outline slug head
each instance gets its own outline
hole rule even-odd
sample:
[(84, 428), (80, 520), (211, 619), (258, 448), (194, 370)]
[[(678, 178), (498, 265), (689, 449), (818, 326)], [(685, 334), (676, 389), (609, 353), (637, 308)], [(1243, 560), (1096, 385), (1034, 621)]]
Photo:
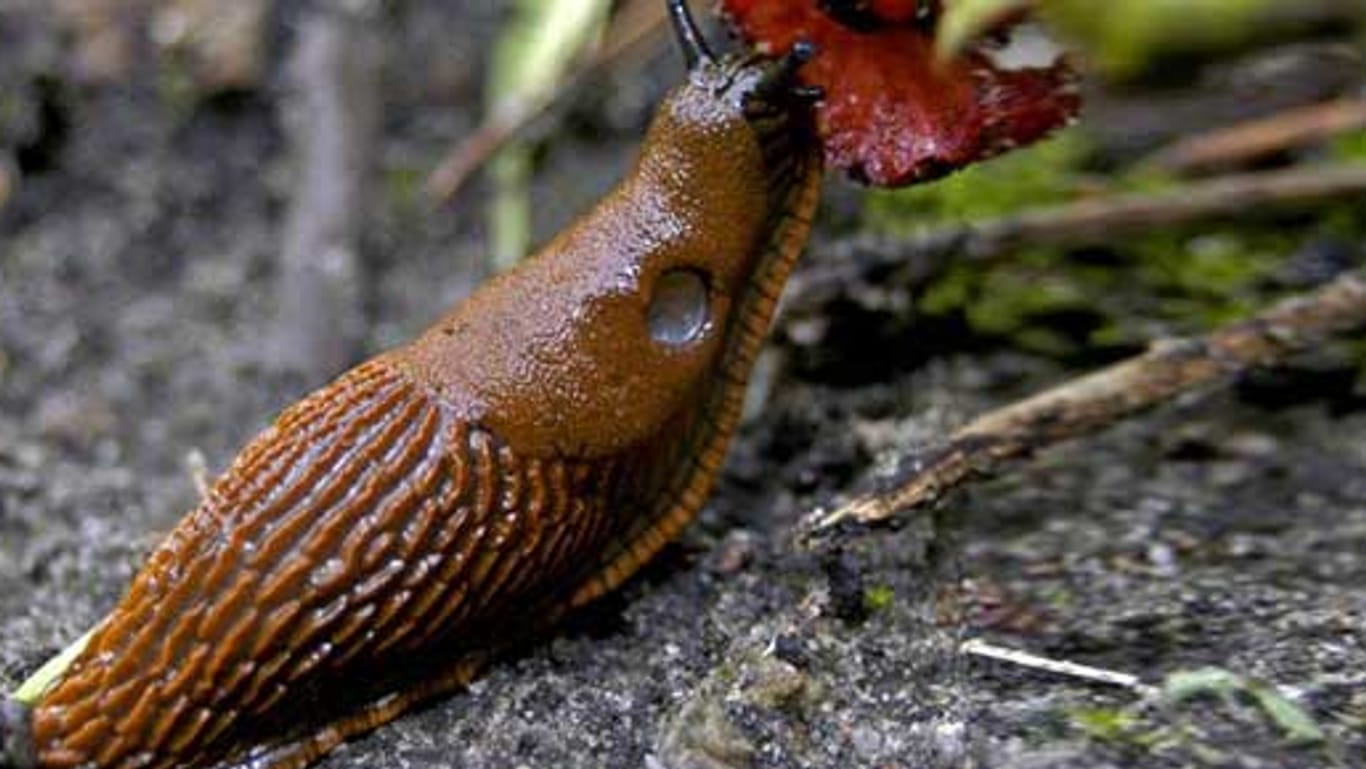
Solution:
[[(484, 424), (523, 453), (589, 458), (609, 455), (659, 438), (684, 415), (702, 404), (711, 388), (745, 380), (750, 362), (729, 354), (746, 325), (753, 291), (780, 292), (763, 273), (774, 250), (773, 234), (803, 173), (818, 163), (807, 125), (810, 95), (794, 86), (793, 74), (811, 52), (803, 46), (783, 60), (729, 58), (717, 62), (699, 44), (686, 82), (668, 95), (659, 108), (634, 169), (604, 200), (517, 268), (492, 280), (400, 356), (468, 419)], [(748, 323), (767, 324), (767, 314)]]

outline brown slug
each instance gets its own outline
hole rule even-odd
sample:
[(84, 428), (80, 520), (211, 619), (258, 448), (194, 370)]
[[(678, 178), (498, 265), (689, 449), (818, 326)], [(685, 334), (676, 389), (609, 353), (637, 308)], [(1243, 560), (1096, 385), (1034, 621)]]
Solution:
[(704, 504), (739, 419), (745, 384), (791, 267), (807, 237), (821, 177), (820, 151), (809, 131), (809, 99), (792, 77), (811, 51), (803, 45), (783, 60), (712, 58), (679, 0), (669, 0), (670, 11), (689, 62), (688, 80), (663, 100), (632, 171), (600, 203), (517, 268), (490, 281), (413, 342), (370, 359), (288, 409), (248, 446), (156, 550), (69, 668), (29, 711), (7, 702), (0, 717), (0, 746), (13, 768), (303, 767), (349, 736), (374, 728), (414, 705), (467, 683), (487, 656), (618, 585), (678, 534)]

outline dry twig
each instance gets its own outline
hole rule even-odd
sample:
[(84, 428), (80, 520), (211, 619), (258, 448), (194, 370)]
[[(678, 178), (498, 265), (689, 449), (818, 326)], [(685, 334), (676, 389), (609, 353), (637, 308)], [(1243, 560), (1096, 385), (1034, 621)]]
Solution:
[(1139, 164), (1174, 173), (1188, 173), (1238, 165), (1279, 152), (1318, 143), (1347, 132), (1366, 129), (1366, 99), (1347, 98), (1300, 107), (1181, 140), (1155, 153)]
[(1296, 168), (1281, 171), (1231, 175), (1188, 184), (1163, 193), (1109, 196), (975, 223), (938, 229), (907, 239), (882, 236), (852, 238), (828, 247), (826, 264), (799, 274), (791, 302), (798, 307), (820, 304), (849, 284), (871, 278), (885, 285), (884, 275), (895, 274), (894, 283), (918, 284), (939, 273), (951, 263), (967, 260), (989, 262), (1024, 246), (1078, 246), (1110, 241), (1124, 234), (1221, 218), (1246, 218), (1270, 211), (1302, 208), (1337, 199), (1366, 196), (1366, 164), (1348, 166)]
[(977, 418), (936, 448), (908, 456), (881, 490), (861, 496), (832, 512), (816, 511), (803, 522), (807, 538), (846, 522), (872, 524), (930, 505), (972, 479), (995, 475), (1011, 460), (1022, 458), (1062, 441), (1093, 433), (1126, 417), (1168, 401), (1187, 391), (1230, 379), (1250, 368), (1278, 363), (1328, 337), (1366, 326), (1366, 271), (1352, 271), (1313, 292), (1287, 299), (1258, 315), (1195, 339), (1167, 341), (1156, 345), (1150, 351)]
[(1032, 669), (1091, 682), (1127, 688), (1146, 695), (1156, 692), (1155, 688), (1143, 683), (1139, 676), (1062, 660), (1048, 658), (1030, 653), (991, 644), (980, 639), (971, 639), (961, 644), (960, 651), (965, 654), (1009, 663)]
[(359, 244), (367, 183), (378, 132), (380, 75), (383, 55), (383, 39), (374, 19), (362, 11), (349, 12), (338, 9), (317, 11), (302, 27), (294, 62), (293, 82), (299, 108), (292, 118), (291, 133), (300, 161), (284, 234), (277, 295), (279, 317), (272, 362), (314, 380), (338, 371), (350, 361), (361, 332), (359, 317)]

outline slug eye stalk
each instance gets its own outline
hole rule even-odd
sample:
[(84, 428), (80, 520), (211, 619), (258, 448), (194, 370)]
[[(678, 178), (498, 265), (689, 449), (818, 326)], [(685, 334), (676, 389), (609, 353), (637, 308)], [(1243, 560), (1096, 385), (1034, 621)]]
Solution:
[(754, 95), (768, 101), (775, 101), (785, 96), (795, 96), (799, 101), (814, 102), (822, 98), (823, 93), (819, 87), (797, 85), (797, 72), (818, 53), (816, 45), (805, 39), (798, 39), (788, 52), (769, 67), (754, 88)]
[(683, 53), (686, 66), (689, 71), (695, 70), (701, 61), (714, 65), (715, 59), (689, 10), (686, 0), (668, 0), (668, 10), (676, 38)]

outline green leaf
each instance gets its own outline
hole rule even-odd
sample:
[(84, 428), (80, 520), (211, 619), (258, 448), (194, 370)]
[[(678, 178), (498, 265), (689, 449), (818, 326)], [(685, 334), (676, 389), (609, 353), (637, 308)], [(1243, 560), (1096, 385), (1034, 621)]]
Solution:
[(974, 40), (992, 28), (1005, 16), (1033, 5), (1035, 0), (954, 0), (945, 4), (936, 35), (936, 46), (941, 56), (952, 56), (963, 50)]
[(88, 631), (44, 664), (31, 676), (20, 685), (13, 694), (13, 698), (28, 705), (34, 705), (65, 672), (85, 648), (99, 626)]
[[(584, 48), (595, 42), (605, 27), (611, 5), (610, 0), (578, 0), (569, 3), (552, 0), (518, 0), (508, 23), (495, 45), (486, 90), (486, 109), (492, 120), (508, 120), (533, 109), (551, 96), (563, 82), (565, 74)], [(495, 191), (489, 212), (493, 265), (503, 270), (522, 258), (530, 247), (531, 205), (529, 195), (532, 153), (526, 142), (512, 142), (490, 162)]]
[(1049, 26), (1085, 50), (1098, 68), (1114, 77), (1127, 77), (1142, 71), (1152, 59), (1169, 54), (1212, 52), (1241, 44), (1266, 31), (1276, 0), (1111, 0), (1101, 5), (1092, 0), (1038, 0), (1041, 14)]
[(1296, 745), (1310, 745), (1324, 741), (1324, 733), (1305, 710), (1279, 693), (1275, 687), (1220, 668), (1205, 668), (1193, 671), (1179, 671), (1168, 675), (1163, 686), (1163, 694), (1170, 702), (1179, 703), (1204, 695), (1216, 696), (1231, 706), (1238, 694), (1247, 695), (1284, 734), (1289, 742)]
[(487, 86), (486, 107), (495, 114), (533, 104), (551, 93), (558, 87), (565, 72), (584, 48), (596, 40), (605, 27), (611, 0), (579, 0), (575, 2), (558, 2), (554, 0), (517, 0), (514, 12), (495, 45)]
[(1297, 745), (1308, 745), (1320, 743), (1324, 740), (1324, 734), (1322, 730), (1306, 712), (1296, 704), (1279, 693), (1274, 687), (1267, 684), (1252, 683), (1248, 688), (1248, 692), (1267, 715), (1282, 731), (1290, 743)]
[(1168, 675), (1164, 681), (1162, 691), (1165, 698), (1174, 703), (1182, 703), (1201, 696), (1217, 696), (1224, 699), (1242, 687), (1242, 678), (1233, 672), (1224, 669), (1210, 667), (1189, 671), (1177, 671)]

